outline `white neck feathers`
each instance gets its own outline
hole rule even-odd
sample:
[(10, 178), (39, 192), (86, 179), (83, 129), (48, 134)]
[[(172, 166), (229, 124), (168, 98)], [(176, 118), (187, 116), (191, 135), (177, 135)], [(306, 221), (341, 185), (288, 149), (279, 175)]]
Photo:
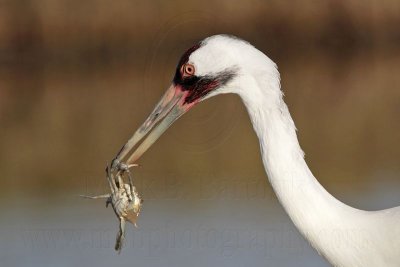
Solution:
[(354, 209), (337, 200), (324, 189), (315, 178), (309, 169), (304, 159), (304, 154), (298, 142), (295, 126), (281, 93), (279, 75), (276, 70), (275, 79), (271, 79), (273, 75), (269, 73), (259, 81), (249, 77), (246, 83), (253, 86), (252, 90), (247, 90), (253, 94), (240, 93), (241, 97), (247, 109), (255, 131), (259, 139), (262, 158), (269, 180), (280, 202), (298, 229), (317, 251), (329, 259), (343, 257), (347, 253), (345, 245), (339, 251), (332, 248), (331, 237), (326, 231), (353, 229), (352, 220), (343, 220), (364, 211)]

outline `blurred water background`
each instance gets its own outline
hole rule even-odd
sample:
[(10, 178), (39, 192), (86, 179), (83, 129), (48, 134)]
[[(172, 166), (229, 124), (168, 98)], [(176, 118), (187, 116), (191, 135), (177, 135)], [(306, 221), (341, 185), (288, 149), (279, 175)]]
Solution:
[(299, 131), (299, 139), (311, 169), (324, 187), (335, 196), (349, 205), (368, 210), (387, 208), (400, 205), (400, 120), (400, 2), (395, 0), (265, 1), (147, 1), (125, 0), (116, 1), (94, 0), (1, 0), (0, 5), (0, 235), (0, 266), (328, 266), (297, 232), (271, 191), (260, 159), (258, 142), (239, 98), (233, 95), (215, 97), (201, 104), (178, 121), (140, 160), (142, 166), (135, 174), (138, 188), (145, 200), (138, 230), (128, 227), (127, 244), (119, 257), (113, 250), (117, 224), (111, 209), (104, 209), (104, 202), (79, 199), (78, 194), (99, 194), (107, 191), (104, 168), (144, 119), (171, 81), (179, 56), (194, 43), (210, 35), (221, 33), (233, 34), (249, 41), (275, 61), (279, 66), (285, 98)]

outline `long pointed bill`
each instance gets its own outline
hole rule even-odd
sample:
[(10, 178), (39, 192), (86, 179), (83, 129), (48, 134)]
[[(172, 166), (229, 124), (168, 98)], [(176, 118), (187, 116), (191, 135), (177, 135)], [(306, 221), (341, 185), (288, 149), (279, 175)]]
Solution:
[(162, 134), (171, 124), (192, 107), (195, 103), (185, 104), (184, 102), (187, 92), (182, 91), (179, 86), (171, 85), (145, 122), (141, 125), (135, 133), (122, 148), (115, 159), (116, 162), (120, 162), (126, 158), (131, 150), (136, 146), (136, 149), (128, 158), (125, 163), (129, 165), (135, 162)]

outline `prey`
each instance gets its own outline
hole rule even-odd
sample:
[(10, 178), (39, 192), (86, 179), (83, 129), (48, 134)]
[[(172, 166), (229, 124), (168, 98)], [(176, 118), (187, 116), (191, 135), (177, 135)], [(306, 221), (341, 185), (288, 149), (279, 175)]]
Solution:
[(119, 254), (122, 248), (125, 236), (125, 222), (127, 221), (131, 223), (137, 228), (136, 220), (137, 221), (141, 208), (143, 201), (139, 195), (136, 189), (133, 185), (132, 178), (129, 170), (127, 171), (129, 178), (129, 184), (123, 182), (122, 174), (119, 170), (114, 176), (112, 173), (110, 166), (108, 166), (106, 170), (106, 174), (110, 189), (111, 193), (102, 195), (95, 196), (91, 196), (81, 195), (81, 197), (93, 199), (106, 199), (106, 208), (110, 203), (120, 223), (119, 228), (116, 239), (115, 249)]

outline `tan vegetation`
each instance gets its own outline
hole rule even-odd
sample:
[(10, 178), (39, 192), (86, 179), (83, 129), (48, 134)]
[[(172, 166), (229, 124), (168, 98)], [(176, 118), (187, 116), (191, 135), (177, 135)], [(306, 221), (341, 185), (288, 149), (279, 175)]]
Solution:
[[(0, 2), (0, 123), (1, 127), (0, 150), (1, 189), (6, 193), (24, 187), (26, 192), (52, 192), (61, 185), (63, 190), (81, 187), (85, 180), (103, 179), (105, 166), (149, 112), (170, 81), (179, 55), (194, 42), (215, 33), (230, 33), (248, 40), (279, 64), (287, 102), (296, 122), (301, 142), (309, 163), (319, 179), (326, 186), (351, 183), (367, 187), (383, 177), (399, 179), (400, 139), (400, 78), (398, 74), (400, 63), (400, 1), (277, 1), (173, 1), (131, 1), (11, 0)], [(138, 174), (141, 178), (177, 176), (192, 177), (198, 176), (237, 177), (244, 180), (250, 177), (265, 177), (259, 157), (258, 144), (239, 99), (233, 96), (211, 99), (183, 117), (145, 156), (140, 163), (152, 169)]]

